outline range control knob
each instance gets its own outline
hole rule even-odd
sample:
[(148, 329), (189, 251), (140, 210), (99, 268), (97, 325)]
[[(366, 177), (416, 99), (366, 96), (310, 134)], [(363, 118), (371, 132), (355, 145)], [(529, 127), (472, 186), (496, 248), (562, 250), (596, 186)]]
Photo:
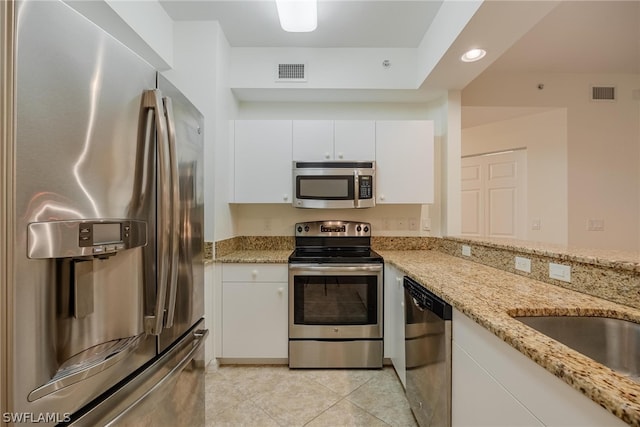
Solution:
[(365, 226), (364, 229), (365, 232), (368, 232), (369, 231), (369, 227), (367, 226)]
[(303, 230), (301, 226), (298, 226), (297, 229), (298, 232), (302, 232), (302, 230)]
[(308, 225), (304, 227), (304, 229), (307, 233), (310, 229), (310, 228)]
[(359, 233), (362, 229), (362, 228), (359, 224), (356, 229)]

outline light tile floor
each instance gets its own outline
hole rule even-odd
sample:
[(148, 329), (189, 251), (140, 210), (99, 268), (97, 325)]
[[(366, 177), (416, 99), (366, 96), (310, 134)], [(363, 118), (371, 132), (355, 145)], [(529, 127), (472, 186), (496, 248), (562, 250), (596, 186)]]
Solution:
[(286, 366), (260, 365), (225, 365), (209, 370), (206, 376), (206, 426), (307, 426), (311, 427), (322, 426), (416, 426), (402, 387), (393, 369), (389, 367), (379, 370), (291, 370)]

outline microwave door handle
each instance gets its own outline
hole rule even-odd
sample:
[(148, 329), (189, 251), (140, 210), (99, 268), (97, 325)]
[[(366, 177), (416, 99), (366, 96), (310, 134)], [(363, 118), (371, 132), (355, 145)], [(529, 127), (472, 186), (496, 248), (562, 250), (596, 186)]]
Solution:
[(359, 199), (359, 187), (360, 189), (359, 180), (359, 172), (358, 170), (354, 170), (354, 207), (358, 208), (360, 204)]
[(167, 151), (168, 139), (163, 102), (160, 90), (155, 89), (145, 91), (144, 98), (144, 107), (154, 110), (157, 146), (158, 182), (158, 194), (160, 199), (157, 203), (157, 223), (156, 227), (158, 231), (156, 239), (157, 251), (156, 259), (157, 263), (157, 284), (152, 280), (147, 281), (147, 286), (156, 286), (156, 295), (155, 308), (152, 314), (144, 317), (145, 331), (150, 335), (160, 335), (162, 330), (169, 269), (167, 262), (169, 249), (168, 243), (170, 236), (170, 195), (167, 188), (170, 171), (170, 165)]

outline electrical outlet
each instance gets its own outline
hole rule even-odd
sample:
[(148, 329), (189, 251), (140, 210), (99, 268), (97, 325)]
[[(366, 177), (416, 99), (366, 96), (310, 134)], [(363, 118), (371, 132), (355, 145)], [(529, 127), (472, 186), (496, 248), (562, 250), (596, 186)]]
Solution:
[(531, 229), (534, 230), (540, 230), (541, 228), (541, 220), (538, 218), (534, 218), (531, 223)]
[(587, 230), (590, 231), (604, 231), (604, 220), (602, 219), (589, 219), (587, 225)]
[(531, 260), (528, 258), (516, 256), (515, 259), (515, 269), (521, 271), (528, 273), (531, 273)]
[(405, 218), (397, 218), (396, 221), (396, 229), (399, 230), (406, 230), (407, 228), (407, 219)]
[(467, 256), (471, 256), (471, 247), (467, 245), (462, 245), (462, 255)]
[(549, 277), (555, 279), (567, 282), (571, 282), (571, 268), (570, 266), (553, 263), (549, 263)]
[(416, 231), (418, 230), (418, 226), (419, 220), (416, 218), (409, 218), (408, 225), (408, 229), (412, 231)]

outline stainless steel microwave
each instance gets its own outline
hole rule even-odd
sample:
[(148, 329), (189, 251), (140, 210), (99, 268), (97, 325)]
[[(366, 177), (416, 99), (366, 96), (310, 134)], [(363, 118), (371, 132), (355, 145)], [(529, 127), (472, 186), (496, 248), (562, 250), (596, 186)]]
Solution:
[(371, 161), (364, 162), (344, 161), (319, 161), (313, 162), (293, 161), (293, 179), (294, 191), (293, 206), (300, 208), (366, 208), (375, 206), (375, 162)]

